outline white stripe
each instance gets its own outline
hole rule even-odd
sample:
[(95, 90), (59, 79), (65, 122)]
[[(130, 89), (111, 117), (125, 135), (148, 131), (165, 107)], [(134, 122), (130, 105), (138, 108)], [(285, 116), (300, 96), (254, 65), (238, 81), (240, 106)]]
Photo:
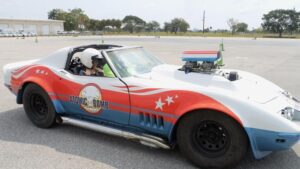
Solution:
[(27, 68), (21, 72), (16, 75), (12, 75), (13, 78), (17, 79), (27, 72), (28, 70), (36, 66), (31, 66)]

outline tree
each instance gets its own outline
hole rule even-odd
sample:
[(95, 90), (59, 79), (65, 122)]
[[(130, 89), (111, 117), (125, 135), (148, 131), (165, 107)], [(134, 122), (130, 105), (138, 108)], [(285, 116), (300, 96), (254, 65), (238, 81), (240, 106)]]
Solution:
[(163, 28), (165, 32), (171, 32), (172, 27), (170, 22), (165, 22), (164, 24), (164, 28)]
[[(171, 21), (170, 25), (167, 25), (168, 26), (170, 26), (170, 29), (171, 33), (175, 33), (176, 34), (178, 32), (187, 32), (188, 27), (189, 29), (189, 24), (182, 18), (175, 18)], [(166, 25), (166, 24), (165, 22), (165, 27)]]
[(77, 30), (78, 26), (77, 20), (73, 17), (71, 13), (66, 13), (64, 21), (65, 21), (64, 24), (65, 31), (66, 30), (68, 31)]
[(115, 19), (98, 20), (94, 19), (90, 19), (89, 22), (88, 29), (94, 31), (101, 31), (105, 29), (119, 30), (120, 29), (122, 24), (121, 20)]
[(74, 8), (76, 9), (69, 10), (69, 17), (71, 17), (71, 18), (74, 23), (75, 27), (74, 29), (77, 30), (83, 30), (88, 27), (89, 21), (89, 17), (85, 14), (83, 10), (79, 8)]
[(227, 22), (227, 23), (230, 28), (232, 34), (234, 34), (236, 32), (238, 21), (232, 18), (230, 18)]
[(135, 29), (135, 25), (136, 26), (132, 21), (128, 21), (125, 23), (124, 24), (123, 30), (125, 31), (129, 31), (127, 32), (133, 33)]
[(83, 10), (79, 8), (75, 8), (75, 9), (70, 10), (67, 12), (60, 9), (54, 9), (48, 12), (48, 19), (62, 20), (66, 22), (64, 22), (64, 27), (67, 31), (74, 30), (83, 30), (87, 28), (88, 28), (89, 22), (89, 17), (85, 14)]
[(112, 19), (110, 25), (111, 26), (115, 28), (116, 29), (120, 29), (122, 24), (122, 21), (117, 19)]
[(236, 32), (247, 32), (248, 30), (248, 24), (241, 22), (242, 23), (237, 23), (236, 26)]
[(282, 33), (285, 31), (287, 31), (291, 33), (295, 31), (299, 28), (300, 18), (300, 13), (298, 13), (294, 10), (289, 10), (279, 9), (277, 10), (273, 10), (266, 14), (264, 14), (262, 19), (263, 21), (262, 26), (265, 31), (268, 31), (274, 33), (278, 33), (280, 38), (281, 36), (282, 38)]
[(156, 21), (151, 21), (147, 23), (145, 27), (146, 31), (150, 32), (154, 32), (159, 30), (160, 28), (160, 24)]
[(89, 22), (88, 29), (93, 31), (97, 31), (98, 29), (98, 24), (99, 20), (94, 19), (90, 19)]
[(104, 29), (106, 25), (106, 21), (104, 20), (97, 20), (96, 26), (96, 30), (100, 31), (104, 30)]
[(64, 20), (65, 18), (65, 16), (66, 12), (64, 10), (60, 9), (52, 9), (52, 10), (48, 12), (48, 19), (57, 20)]
[(125, 17), (122, 21), (124, 25), (123, 29), (126, 31), (129, 31), (131, 33), (135, 32), (133, 31), (139, 32), (143, 30), (146, 24), (146, 22), (140, 18), (136, 16), (130, 15), (126, 16)]
[(293, 32), (297, 32), (297, 31), (300, 27), (300, 12), (296, 12), (295, 9), (294, 10), (290, 10), (289, 12), (290, 20), (291, 21), (287, 28), (287, 31), (290, 32), (291, 35)]

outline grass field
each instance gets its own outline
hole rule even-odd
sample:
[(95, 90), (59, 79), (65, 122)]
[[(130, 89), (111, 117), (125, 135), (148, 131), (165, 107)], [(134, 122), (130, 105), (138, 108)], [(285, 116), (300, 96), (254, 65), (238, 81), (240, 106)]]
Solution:
[[(205, 33), (204, 34), (201, 32), (190, 32), (182, 33), (182, 32), (175, 34), (176, 33), (158, 32), (147, 32), (131, 33), (133, 34), (126, 32), (104, 32), (105, 35), (127, 35), (146, 36), (191, 36), (210, 37), (236, 37), (255, 38), (279, 38), (278, 34), (262, 33), (239, 33), (231, 34), (230, 32), (220, 33), (211, 32)], [(292, 34), (294, 35), (287, 34), (283, 34), (282, 38), (300, 39), (300, 33), (296, 34)]]

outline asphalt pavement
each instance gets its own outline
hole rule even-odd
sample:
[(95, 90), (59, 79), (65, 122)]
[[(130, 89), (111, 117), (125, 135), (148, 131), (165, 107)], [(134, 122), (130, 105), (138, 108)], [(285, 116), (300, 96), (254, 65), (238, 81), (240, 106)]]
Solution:
[[(61, 125), (51, 129), (41, 129), (34, 126), (27, 118), (21, 105), (15, 104), (15, 96), (8, 91), (3, 85), (3, 74), (1, 70), (0, 78), (0, 169), (38, 169), (57, 168), (61, 169), (110, 168), (150, 169), (159, 168), (196, 168), (180, 154), (178, 148), (172, 151), (150, 148), (128, 140), (91, 131), (71, 126)], [(37, 44), (35, 38), (0, 38), (0, 67), (8, 63), (38, 58), (42, 57), (56, 50), (66, 46), (92, 44), (105, 42), (111, 44), (143, 46), (167, 63), (181, 65), (180, 57), (183, 50), (218, 50), (222, 38), (182, 37), (158, 37), (100, 36), (87, 36), (85, 37), (39, 37)], [(268, 79), (300, 98), (300, 40), (288, 39), (264, 39), (236, 38), (223, 38), (225, 50), (223, 54), (225, 63), (227, 68), (239, 69), (255, 73)], [(300, 145), (299, 143), (290, 150), (273, 153), (262, 160), (254, 160), (250, 153), (236, 168), (241, 169), (298, 169), (300, 165)]]

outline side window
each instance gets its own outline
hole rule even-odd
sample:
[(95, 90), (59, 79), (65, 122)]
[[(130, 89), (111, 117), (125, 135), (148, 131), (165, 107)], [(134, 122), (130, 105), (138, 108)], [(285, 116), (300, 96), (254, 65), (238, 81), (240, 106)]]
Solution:
[(107, 62), (104, 58), (92, 58), (92, 67), (90, 68), (86, 67), (81, 61), (80, 58), (80, 54), (81, 56), (82, 52), (77, 52), (72, 56), (71, 61), (69, 67), (69, 72), (70, 72), (75, 75), (88, 76), (111, 77), (110, 78), (116, 77), (115, 76)]

